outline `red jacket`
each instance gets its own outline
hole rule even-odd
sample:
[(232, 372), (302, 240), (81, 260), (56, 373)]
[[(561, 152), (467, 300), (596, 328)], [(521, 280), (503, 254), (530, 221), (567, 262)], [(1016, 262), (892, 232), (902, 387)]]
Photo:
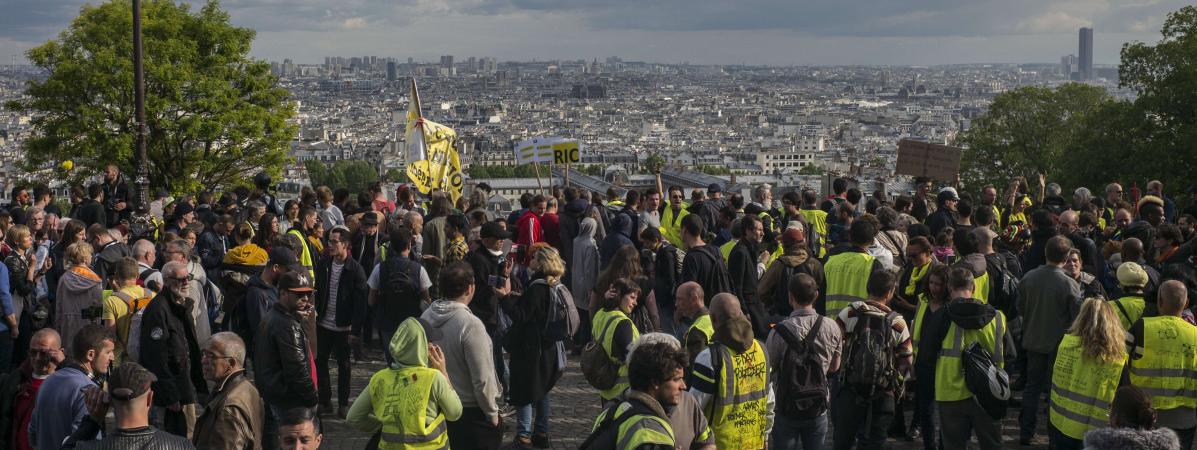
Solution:
[(517, 221), (517, 243), (520, 247), (523, 253), (522, 260), (522, 264), (527, 265), (531, 256), (527, 251), (533, 244), (545, 241), (544, 232), (542, 222), (542, 217), (535, 214), (530, 210), (522, 215)]

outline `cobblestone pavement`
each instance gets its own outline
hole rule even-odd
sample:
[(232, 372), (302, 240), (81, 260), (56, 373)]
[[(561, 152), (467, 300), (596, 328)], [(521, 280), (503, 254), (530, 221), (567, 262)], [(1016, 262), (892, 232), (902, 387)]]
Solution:
[[(551, 394), (550, 433), (553, 449), (575, 449), (588, 434), (593, 421), (600, 409), (597, 393), (583, 379), (577, 360), (573, 358), (568, 361), (565, 373)], [(370, 436), (352, 429), (332, 415), (325, 416), (323, 450), (359, 450), (364, 448)], [(1047, 415), (1042, 410), (1046, 402), (1041, 402), (1039, 432), (1033, 446), (1023, 447), (1018, 445), (1018, 409), (1012, 407), (1002, 423), (1004, 443), (1003, 448), (1022, 449), (1047, 449), (1045, 425)], [(350, 402), (361, 392), (374, 372), (383, 368), (383, 362), (367, 363), (353, 363), (352, 396)], [(919, 450), (923, 449), (921, 440), (890, 439), (889, 446), (896, 450)], [(515, 416), (504, 417), (504, 440), (507, 444), (514, 437)], [(829, 429), (826, 445), (830, 449), (832, 435)], [(332, 377), (337, 377), (335, 364), (331, 365)], [(907, 411), (905, 420), (909, 423), (911, 411)], [(372, 355), (380, 361), (380, 354), (376, 352)], [(974, 441), (968, 448), (977, 448)], [(333, 379), (334, 399), (336, 383)]]

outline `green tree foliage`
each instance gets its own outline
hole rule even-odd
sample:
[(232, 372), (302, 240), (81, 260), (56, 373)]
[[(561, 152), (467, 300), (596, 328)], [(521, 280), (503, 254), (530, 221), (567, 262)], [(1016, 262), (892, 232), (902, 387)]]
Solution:
[[(229, 16), (214, 0), (193, 13), (187, 4), (168, 0), (144, 0), (142, 4), (146, 96), (147, 152), (151, 185), (178, 193), (239, 184), (263, 168), (275, 174), (287, 159), (288, 144), (297, 129), (287, 121), (295, 114), (286, 90), (278, 86), (266, 63), (248, 56), (255, 31), (230, 25)], [(9, 103), (10, 108), (32, 114), (36, 133), (25, 143), (28, 169), (38, 169), (67, 159), (76, 162), (75, 178), (97, 173), (106, 163), (116, 163), (127, 173), (135, 173), (135, 127), (131, 32), (133, 27), (130, 1), (110, 1), (96, 6), (84, 5), (70, 26), (55, 39), (26, 52), (31, 62), (49, 73), (47, 79), (31, 81), (27, 87), (28, 99)]]
[(987, 182), (1004, 187), (1011, 178), (1021, 175), (1033, 180), (1035, 172), (1046, 171), (1049, 180), (1059, 182), (1067, 188), (1082, 186), (1099, 189), (1111, 181), (1136, 182), (1141, 186), (1151, 178), (1163, 181), (1166, 189), (1174, 194), (1186, 188), (1197, 168), (1197, 7), (1187, 6), (1170, 14), (1163, 24), (1161, 40), (1155, 44), (1131, 43), (1123, 45), (1119, 69), (1120, 86), (1136, 91), (1134, 100), (1116, 100), (1097, 87), (1069, 83), (1056, 89), (1025, 87), (997, 96), (987, 113), (975, 121), (959, 142), (967, 147), (962, 163), (962, 179), (973, 188)]
[(802, 167), (798, 172), (799, 175), (823, 175), (826, 171), (821, 167), (814, 164), (809, 164)]
[(347, 188), (351, 193), (365, 192), (371, 183), (377, 182), (379, 178), (375, 169), (366, 162), (341, 160), (330, 164), (314, 160), (309, 160), (304, 162), (312, 186), (319, 186), (324, 185), (333, 188)]
[(654, 174), (661, 170), (667, 164), (664, 158), (658, 154), (654, 153), (646, 158), (643, 167), (647, 173)]
[(962, 160), (962, 179), (969, 185), (993, 184), (1002, 187), (1011, 177), (1021, 175), (1033, 179), (1037, 172), (1045, 172), (1051, 177), (1058, 176), (1062, 157), (1073, 142), (1086, 131), (1082, 126), (1086, 116), (1094, 113), (1113, 99), (1100, 87), (1071, 83), (1053, 89), (1031, 86), (1019, 88), (997, 96), (986, 114), (978, 118), (960, 140), (966, 147)]
[(1133, 116), (1128, 121), (1138, 124), (1139, 141), (1134, 158), (1126, 158), (1131, 165), (1122, 168), (1141, 179), (1154, 178), (1162, 180), (1166, 188), (1174, 192), (1187, 188), (1183, 183), (1191, 182), (1193, 173), (1197, 173), (1197, 6), (1186, 6), (1168, 15), (1161, 30), (1162, 39), (1154, 45), (1130, 43), (1124, 45), (1121, 52), (1120, 75), (1120, 86), (1134, 90), (1137, 95), (1127, 113)]

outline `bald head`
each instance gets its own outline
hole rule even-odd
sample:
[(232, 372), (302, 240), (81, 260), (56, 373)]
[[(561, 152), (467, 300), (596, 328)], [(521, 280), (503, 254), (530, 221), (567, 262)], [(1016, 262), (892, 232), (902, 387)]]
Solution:
[(40, 343), (42, 347), (59, 348), (61, 347), (61, 336), (56, 330), (49, 328), (43, 328), (33, 333), (30, 342), (30, 348), (37, 348)]
[(1124, 240), (1121, 249), (1121, 257), (1122, 262), (1138, 262), (1142, 260), (1144, 252), (1143, 244), (1142, 241), (1137, 238), (1129, 238)]
[(1158, 310), (1161, 315), (1179, 316), (1184, 308), (1187, 306), (1187, 290), (1185, 286), (1182, 282), (1175, 280), (1170, 280), (1165, 282), (1159, 287), (1158, 302)]
[(720, 293), (713, 297), (710, 306), (710, 313), (713, 325), (717, 327), (724, 323), (743, 315), (739, 300), (735, 295), (728, 293)]
[(1060, 214), (1059, 219), (1059, 224), (1067, 226), (1073, 228), (1077, 227), (1079, 223), (1079, 216), (1077, 212), (1071, 210), (1067, 210)]
[(690, 281), (682, 284), (677, 288), (675, 296), (678, 301), (698, 299), (700, 303), (704, 296), (703, 288), (696, 282)]

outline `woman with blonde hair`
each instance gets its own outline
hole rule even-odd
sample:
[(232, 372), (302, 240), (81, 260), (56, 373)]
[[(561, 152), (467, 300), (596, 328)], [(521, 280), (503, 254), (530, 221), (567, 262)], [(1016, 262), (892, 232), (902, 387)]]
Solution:
[(61, 335), (65, 354), (73, 354), (70, 348), (75, 334), (87, 324), (100, 324), (102, 312), (102, 279), (89, 267), (92, 261), (93, 249), (90, 243), (81, 240), (66, 247), (64, 263), (67, 269), (58, 282), (55, 304), (54, 325)]
[[(530, 248), (531, 256), (528, 268), (532, 273), (530, 282), (520, 296), (510, 295), (510, 281), (502, 288), (498, 289), (501, 307), (512, 321), (506, 336), (505, 347), (510, 355), (510, 385), (508, 391), (509, 401), (516, 407), (518, 424), (515, 441), (518, 445), (530, 446), (534, 444), (539, 448), (548, 448), (549, 439), (548, 434), (550, 398), (549, 393), (563, 372), (565, 357), (564, 340), (557, 339), (546, 326), (553, 299), (551, 290), (569, 290), (559, 281), (564, 272), (564, 264), (556, 250), (551, 247), (535, 245)], [(533, 408), (536, 413), (534, 434), (533, 425)]]
[(1099, 298), (1088, 298), (1083, 302), (1079, 313), (1058, 347), (1052, 374), (1049, 415), (1049, 438), (1052, 449), (1082, 449), (1084, 434), (1090, 430), (1107, 426), (1112, 402), (1120, 381), (1122, 370), (1128, 359), (1125, 343), (1126, 335), (1111, 304)]

